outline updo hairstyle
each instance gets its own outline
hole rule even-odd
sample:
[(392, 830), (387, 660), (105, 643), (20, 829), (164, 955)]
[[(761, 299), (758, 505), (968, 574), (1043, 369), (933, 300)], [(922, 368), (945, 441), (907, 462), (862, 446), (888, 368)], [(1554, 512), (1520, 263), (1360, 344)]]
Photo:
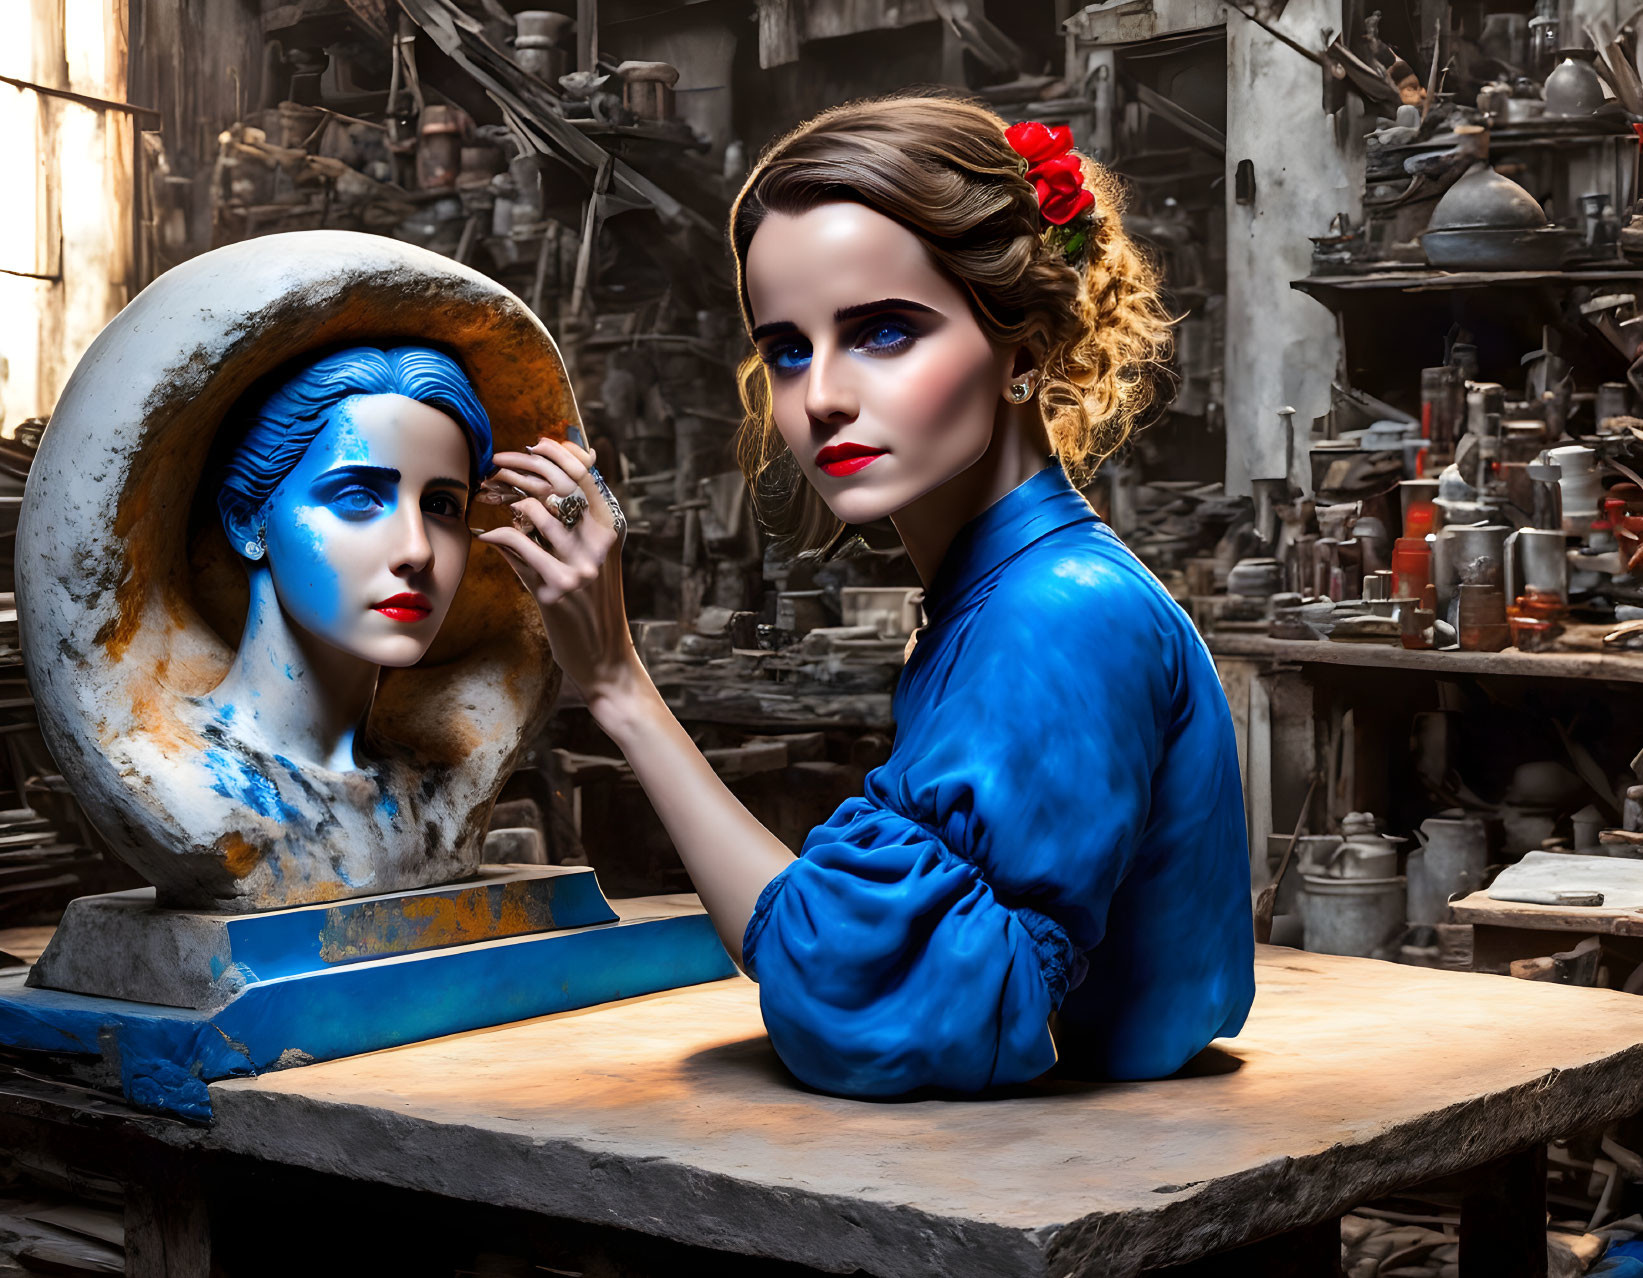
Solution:
[(493, 445), (491, 423), (461, 365), (452, 356), (425, 346), (406, 345), (392, 347), (356, 346), (332, 352), (278, 378), (271, 388), (252, 400), (236, 443), (220, 471), (216, 505), (231, 544), (238, 545), (234, 529), (255, 524), (268, 499), (299, 461), (343, 401), (357, 396), (398, 394), (448, 413), (463, 431), (470, 449), (470, 489), (491, 469)]
[[(1160, 300), (1156, 273), (1122, 229), (1120, 184), (1106, 169), (1081, 155), (1084, 184), (1096, 197), (1091, 246), (1083, 268), (1073, 266), (1043, 237), (1047, 228), (1020, 155), (1007, 144), (1004, 120), (982, 106), (956, 99), (894, 96), (848, 103), (823, 112), (766, 148), (732, 209), (730, 230), (741, 308), (749, 333), (754, 325), (745, 277), (749, 245), (766, 214), (796, 215), (834, 200), (861, 204), (892, 219), (921, 238), (935, 262), (968, 292), (980, 328), (999, 345), (1027, 345), (1040, 372), (1038, 397), (1052, 449), (1074, 483), (1082, 483), (1125, 442), (1151, 398), (1153, 383), (1170, 355), (1171, 319)], [(745, 419), (737, 441), (738, 461), (768, 526), (798, 551), (819, 549), (835, 541), (843, 526), (802, 476), (774, 426), (768, 370), (756, 352), (744, 359), (738, 374)]]

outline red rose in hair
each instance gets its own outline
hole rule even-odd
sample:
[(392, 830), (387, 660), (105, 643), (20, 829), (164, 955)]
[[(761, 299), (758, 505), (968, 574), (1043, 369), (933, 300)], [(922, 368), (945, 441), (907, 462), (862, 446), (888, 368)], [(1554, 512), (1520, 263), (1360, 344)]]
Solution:
[(1026, 175), (1034, 183), (1042, 216), (1053, 224), (1064, 225), (1095, 204), (1094, 194), (1084, 188), (1082, 163), (1075, 154), (1062, 154), (1036, 165)]
[(1026, 159), (1030, 168), (1070, 151), (1073, 145), (1072, 131), (1067, 125), (1050, 127), (1036, 121), (1026, 121), (1010, 126), (1006, 131), (1006, 139), (1011, 148)]

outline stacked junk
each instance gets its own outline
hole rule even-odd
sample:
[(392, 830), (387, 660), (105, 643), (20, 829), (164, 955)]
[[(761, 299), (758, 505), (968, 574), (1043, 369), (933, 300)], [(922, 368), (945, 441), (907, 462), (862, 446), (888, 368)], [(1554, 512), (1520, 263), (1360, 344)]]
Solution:
[(1603, 384), (1594, 396), (1577, 396), (1557, 357), (1537, 351), (1526, 386), (1511, 398), (1501, 384), (1477, 381), (1474, 348), (1455, 342), (1448, 363), (1421, 371), (1421, 418), (1378, 404), (1386, 415), (1364, 428), (1314, 443), (1309, 456), (1315, 497), (1303, 497), (1285, 480), (1256, 481), (1255, 517), (1246, 544), (1253, 551), (1225, 568), (1226, 595), (1208, 609), (1208, 623), (1219, 631), (1257, 630), (1285, 640), (1347, 642), (1469, 652), (1643, 650), (1643, 421), (1631, 415), (1638, 392), (1628, 383)]
[[(1351, 319), (1396, 323), (1422, 306), (1451, 327), (1419, 357), (1425, 329), (1413, 321), (1382, 342), (1377, 393), (1338, 383), (1320, 432), (1298, 438), (1292, 410), (1277, 410), (1289, 451), (1284, 478), (1255, 481), (1251, 506), (1210, 549), (1185, 557), (1186, 592), (1201, 626), (1251, 651), (1304, 654), (1301, 644), (1361, 645), (1399, 650), (1324, 663), (1426, 669), (1443, 708), (1414, 712), (1408, 745), (1386, 774), (1391, 813), (1343, 812), (1338, 789), (1327, 807), (1339, 834), (1307, 834), (1308, 794), (1296, 834), (1272, 835), (1268, 861), (1279, 868), (1274, 938), (1313, 950), (1464, 969), (1476, 967), (1471, 926), (1451, 921), (1450, 901), (1484, 890), (1494, 899), (1569, 906), (1601, 903), (1601, 893), (1576, 891), (1582, 862), (1592, 878), (1642, 876), (1643, 758), (1632, 726), (1582, 692), (1484, 693), (1441, 674), (1449, 656), (1469, 675), (1533, 674), (1538, 662), (1628, 660), (1643, 650), (1643, 311), (1634, 280), (1643, 261), (1643, 204), (1637, 200), (1643, 89), (1633, 28), (1563, 28), (1554, 5), (1533, 14), (1488, 14), (1471, 34), (1439, 27), (1421, 77), (1379, 39), (1375, 14), (1352, 49), (1333, 48), (1350, 82), (1381, 115), (1368, 139), (1362, 219), (1341, 215), (1313, 244), (1313, 275), (1295, 284)], [(1600, 945), (1593, 939), (1514, 974), (1599, 984)], [(1611, 776), (1595, 760), (1632, 755), (1630, 766)], [(1411, 682), (1388, 697), (1418, 697)], [(1643, 965), (1626, 987), (1643, 989)]]
[[(1479, 651), (1643, 647), (1643, 310), (1621, 273), (1643, 261), (1643, 205), (1635, 204), (1643, 96), (1633, 31), (1584, 30), (1597, 49), (1573, 47), (1549, 8), (1533, 17), (1491, 13), (1474, 39), (1443, 31), (1424, 87), (1378, 36), (1377, 14), (1367, 23), (1356, 65), (1381, 71), (1367, 96), (1391, 112), (1368, 137), (1363, 222), (1339, 216), (1329, 235), (1314, 239), (1314, 277), (1347, 289), (1383, 278), (1403, 287), (1483, 287), (1536, 272), (1568, 293), (1563, 313), (1539, 330), (1540, 349), (1489, 353), (1492, 365), (1521, 356), (1522, 386), (1482, 380), (1478, 347), (1465, 329), (1453, 329), (1427, 368), (1396, 370), (1383, 397), (1338, 385), (1326, 438), (1312, 440), (1306, 461), (1313, 497), (1304, 499), (1288, 479), (1256, 481), (1255, 553), (1214, 567), (1229, 596), (1201, 618), (1214, 628), (1261, 629), (1278, 638)], [(1576, 386), (1576, 362), (1624, 374), (1596, 385)], [(1570, 622), (1603, 627), (1601, 637), (1575, 637)], [(1294, 454), (1291, 410), (1280, 410)]]
[[(1456, 776), (1446, 734), (1453, 727), (1444, 711), (1417, 714), (1410, 745), (1430, 792), (1458, 802), (1414, 826), (1412, 847), (1385, 832), (1375, 814), (1353, 811), (1339, 820), (1340, 834), (1270, 835), (1269, 854), (1277, 858), (1279, 873), (1272, 938), (1316, 952), (1372, 957), (1426, 966), (1473, 970), (1472, 926), (1452, 921), (1449, 903), (1486, 889), (1491, 901), (1566, 907), (1604, 906), (1607, 887), (1611, 909), (1625, 905), (1612, 888), (1633, 896), (1643, 885), (1643, 780), (1643, 750), (1620, 777), (1605, 778), (1577, 741), (1570, 749), (1575, 768), (1555, 759), (1534, 759), (1515, 765), (1500, 801), (1488, 804)], [(1596, 941), (1550, 960), (1531, 960), (1526, 971), (1511, 963), (1511, 974), (1587, 985), (1607, 983), (1596, 968), (1601, 956)], [(1643, 992), (1643, 964), (1624, 985), (1628, 992)], [(1610, 862), (1587, 858), (1617, 858), (1630, 864), (1605, 869)], [(1608, 829), (1615, 811), (1621, 812), (1621, 825)]]

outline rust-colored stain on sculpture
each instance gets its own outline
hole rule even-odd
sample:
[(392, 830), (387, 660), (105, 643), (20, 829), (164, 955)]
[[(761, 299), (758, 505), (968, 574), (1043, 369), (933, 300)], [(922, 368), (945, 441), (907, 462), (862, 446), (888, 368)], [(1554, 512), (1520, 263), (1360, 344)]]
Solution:
[(420, 895), (389, 902), (372, 902), (351, 911), (332, 910), (320, 934), (321, 957), (329, 964), (554, 930), (555, 924), (551, 898), (533, 890), (535, 885), (527, 880), (497, 885), (486, 892)]

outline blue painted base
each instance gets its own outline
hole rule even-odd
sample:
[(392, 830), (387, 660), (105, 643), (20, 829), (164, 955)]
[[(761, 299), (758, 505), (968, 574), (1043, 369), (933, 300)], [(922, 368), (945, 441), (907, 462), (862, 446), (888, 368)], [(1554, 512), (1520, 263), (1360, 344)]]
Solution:
[(138, 1107), (203, 1122), (211, 1121), (208, 1082), (322, 1061), (732, 976), (735, 970), (705, 913), (596, 925), (403, 955), (256, 981), (215, 1013), (25, 987), (20, 974), (0, 978), (0, 1047), (95, 1059), (117, 1068), (125, 1097)]

